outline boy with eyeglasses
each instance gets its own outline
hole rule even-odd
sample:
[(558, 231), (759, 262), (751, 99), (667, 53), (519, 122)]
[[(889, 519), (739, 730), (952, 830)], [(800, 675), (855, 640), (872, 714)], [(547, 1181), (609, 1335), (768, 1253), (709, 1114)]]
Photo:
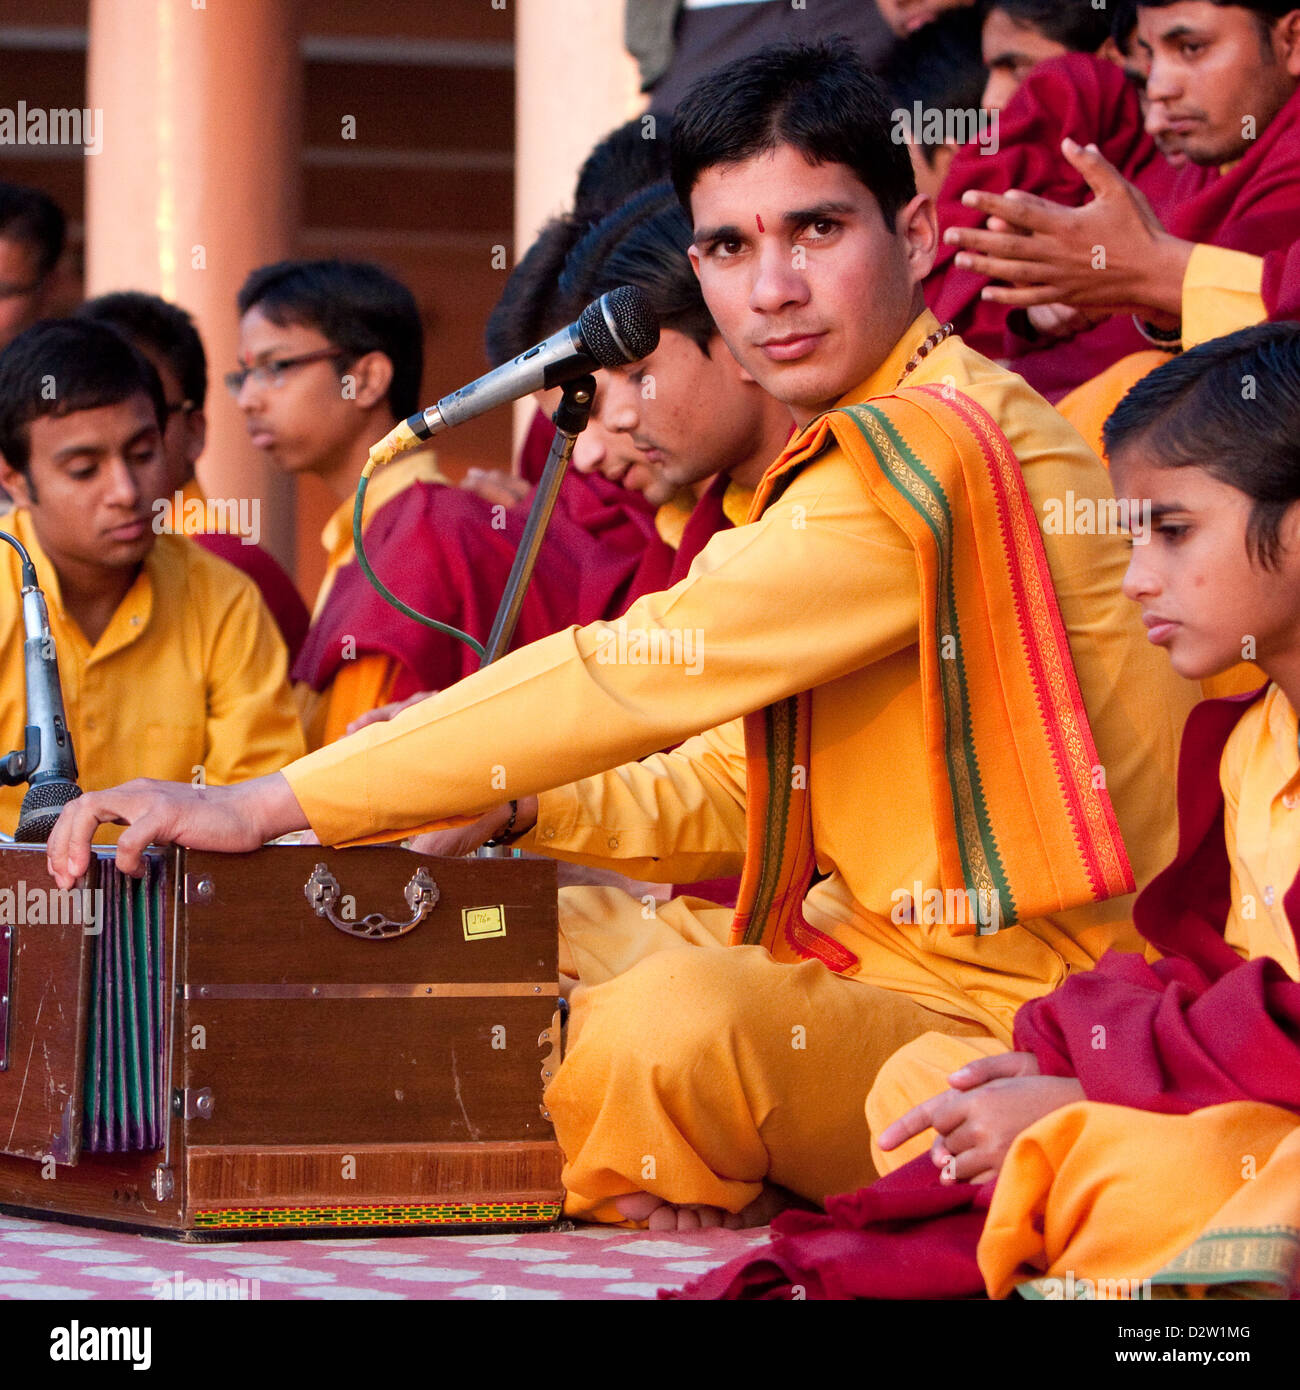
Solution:
[[(371, 587), (355, 562), (352, 521), (356, 488), (371, 445), (419, 408), (424, 333), (410, 290), (372, 264), (331, 260), (281, 262), (253, 271), (238, 294), (241, 368), (225, 378), (247, 420), (251, 440), (288, 473), (318, 476), (339, 503), (321, 534), (328, 561), (304, 646), (293, 668), (309, 747), (317, 748), (342, 736), (352, 722), (373, 709), (423, 691), (443, 689), (478, 667), (474, 650), (393, 610)], [(509, 572), (522, 522), (477, 496), (447, 483), (431, 450), (416, 450), (377, 471), (368, 487), (363, 532), (368, 560), (388, 588), (415, 609), (485, 641)], [(580, 588), (580, 558), (548, 537), (526, 597), (514, 640), (520, 645), (548, 634), (573, 617)]]

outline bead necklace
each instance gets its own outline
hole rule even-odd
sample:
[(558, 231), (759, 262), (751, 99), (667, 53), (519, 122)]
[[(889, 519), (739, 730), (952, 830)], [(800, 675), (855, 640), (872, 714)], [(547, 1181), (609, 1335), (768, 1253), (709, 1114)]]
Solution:
[(954, 326), (951, 322), (947, 322), (926, 338), (913, 355), (904, 368), (899, 378), (896, 388), (900, 387), (912, 371), (918, 367), (923, 359), (954, 331)]

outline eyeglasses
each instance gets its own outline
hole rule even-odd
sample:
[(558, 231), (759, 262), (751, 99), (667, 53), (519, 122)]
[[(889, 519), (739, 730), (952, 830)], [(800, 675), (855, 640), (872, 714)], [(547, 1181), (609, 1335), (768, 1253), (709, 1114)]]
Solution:
[(274, 359), (226, 373), (224, 378), (226, 386), (233, 396), (239, 396), (245, 383), (250, 377), (260, 386), (278, 389), (283, 386), (288, 369), (320, 361), (329, 360), (345, 361), (349, 355), (331, 347), (293, 357)]

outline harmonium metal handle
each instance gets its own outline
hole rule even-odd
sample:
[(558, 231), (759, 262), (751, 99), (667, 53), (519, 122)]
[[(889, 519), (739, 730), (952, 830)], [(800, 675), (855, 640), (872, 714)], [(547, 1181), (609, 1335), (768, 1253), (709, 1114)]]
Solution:
[(441, 895), (436, 883), (422, 865), (404, 887), (404, 896), (413, 915), (404, 922), (395, 921), (379, 913), (372, 913), (358, 920), (347, 920), (338, 916), (335, 910), (341, 898), (340, 885), (325, 863), (318, 862), (304, 886), (304, 893), (316, 914), (325, 918), (340, 931), (362, 939), (375, 940), (395, 939), (412, 931), (437, 904)]

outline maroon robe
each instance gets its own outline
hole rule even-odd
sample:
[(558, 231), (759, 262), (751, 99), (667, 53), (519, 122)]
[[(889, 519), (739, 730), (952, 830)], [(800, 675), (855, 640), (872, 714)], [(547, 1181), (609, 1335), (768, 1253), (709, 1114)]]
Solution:
[[(619, 616), (638, 596), (667, 588), (676, 553), (657, 534), (654, 510), (641, 495), (595, 474), (583, 474), (570, 466), (562, 480), (551, 527), (572, 529), (574, 537), (568, 544), (578, 546), (578, 536), (584, 533), (592, 543), (582, 548), (586, 585), (594, 618)], [(555, 430), (551, 421), (538, 409), (531, 424), (520, 458), (520, 475), (533, 486), (540, 480)]]
[(672, 566), (664, 587), (671, 587), (685, 578), (694, 560), (704, 549), (714, 534), (734, 527), (724, 507), (726, 494), (731, 485), (730, 475), (718, 474), (700, 497), (687, 520)]
[[(1089, 1099), (1164, 1113), (1183, 1113), (1228, 1101), (1254, 1100), (1300, 1111), (1300, 988), (1272, 958), (1243, 961), (1222, 937), (1230, 906), (1229, 863), (1224, 837), (1224, 801), (1217, 774), (1223, 749), (1234, 726), (1262, 692), (1203, 703), (1190, 716), (1181, 746), (1178, 791), (1180, 837), (1176, 859), (1141, 893), (1134, 910), (1135, 926), (1167, 957), (1151, 966), (1137, 955), (1109, 952), (1093, 971), (1070, 976), (1054, 993), (1023, 1006), (1015, 1018), (1015, 1048), (1036, 1053), (1043, 1074), (1078, 1076)], [(1283, 899), (1289, 922), (1300, 923), (1300, 878)], [(1105, 1048), (1095, 1046), (1097, 1026), (1105, 1027)]]
[[(1035, 1053), (1043, 1075), (1078, 1076), (1087, 1099), (1166, 1113), (1185, 1113), (1214, 1104), (1250, 1099), (1300, 1112), (1300, 988), (1273, 959), (1242, 960), (1223, 940), (1231, 892), (1219, 765), (1230, 732), (1262, 692), (1253, 695), (1203, 702), (1190, 715), (1181, 745), (1178, 782), (1179, 846), (1174, 862), (1145, 888), (1135, 904), (1135, 924), (1167, 957), (1151, 967), (1140, 955), (1109, 952), (1093, 970), (1070, 975), (1057, 990), (1020, 1008), (1015, 1020), (1015, 1047)], [(808, 1297), (935, 1298), (982, 1292), (975, 1252), (994, 1185), (944, 1184), (927, 1154), (853, 1195), (828, 1199), (826, 1217), (787, 1213), (774, 1221), (771, 1247), (705, 1275), (679, 1295), (690, 1298), (786, 1298), (800, 1284)], [(1290, 922), (1300, 924), (1300, 876), (1283, 899)]]
[[(486, 643), (522, 531), (523, 515), (516, 510), (501, 512), (473, 493), (442, 484), (422, 482), (410, 486), (376, 510), (365, 530), (366, 555), (378, 576), (395, 595), (416, 610), (458, 628)], [(343, 634), (355, 636), (357, 655), (381, 653), (404, 667), (391, 694), (397, 700), (421, 690), (440, 691), (478, 668), (480, 659), (466, 644), (427, 627), (390, 607), (354, 562), (340, 568), (294, 666), (293, 677), (322, 692), (345, 660)], [(582, 558), (569, 531), (553, 528), (544, 539), (511, 646), (519, 647), (574, 623), (587, 623), (600, 615), (590, 608), (602, 595), (587, 588)]]

